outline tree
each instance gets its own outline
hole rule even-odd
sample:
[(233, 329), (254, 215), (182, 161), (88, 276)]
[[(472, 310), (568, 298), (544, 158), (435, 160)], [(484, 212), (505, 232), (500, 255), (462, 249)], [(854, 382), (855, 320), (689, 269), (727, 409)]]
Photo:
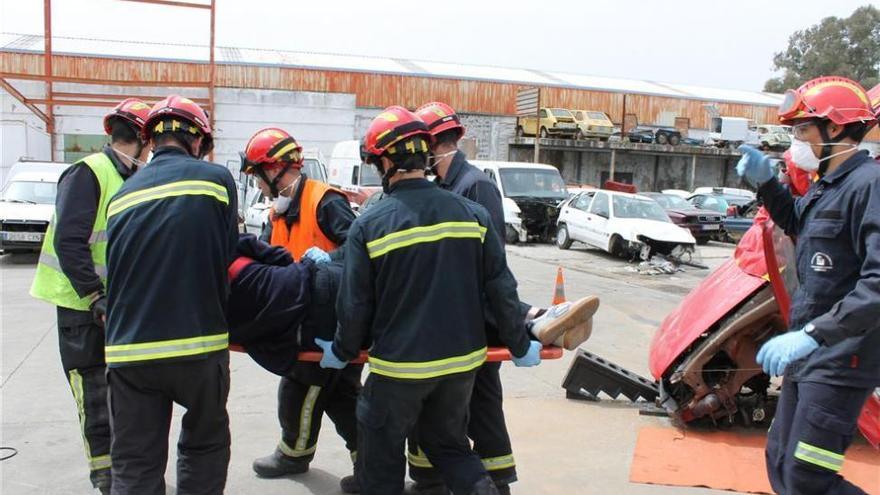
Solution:
[(782, 76), (768, 80), (765, 84), (764, 91), (780, 93), (790, 88), (796, 88), (808, 80), (821, 76), (834, 75), (846, 77), (859, 82), (868, 90), (880, 82), (880, 9), (870, 5), (857, 8), (849, 18), (828, 17), (808, 29), (796, 31), (789, 39), (789, 44), (786, 50), (775, 54), (773, 60), (774, 71), (783, 70)]

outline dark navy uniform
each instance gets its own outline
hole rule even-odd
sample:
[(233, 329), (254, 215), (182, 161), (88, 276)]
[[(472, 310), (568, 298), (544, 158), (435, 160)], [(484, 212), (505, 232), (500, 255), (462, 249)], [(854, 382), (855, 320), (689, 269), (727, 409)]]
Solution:
[(228, 327), (225, 316), (228, 293), (227, 268), (234, 256), (238, 237), (238, 218), (235, 183), (226, 168), (193, 158), (179, 148), (168, 146), (156, 149), (150, 164), (126, 182), (108, 206), (108, 307), (105, 355), (108, 367), (112, 434), (111, 456), (114, 494), (164, 494), (169, 429), (174, 402), (186, 407), (178, 447), (178, 493), (223, 493), (230, 453), (230, 438), (226, 403), (229, 387)]
[(779, 493), (864, 493), (837, 474), (843, 462), (843, 455), (854, 435), (859, 412), (872, 390), (880, 384), (880, 251), (880, 167), (863, 151), (849, 158), (834, 171), (813, 184), (805, 196), (796, 200), (774, 178), (760, 188), (759, 193), (775, 222), (789, 234), (797, 237), (797, 269), (800, 285), (792, 298), (791, 329), (800, 329), (812, 323), (812, 333), (821, 343), (820, 347), (806, 358), (791, 363), (786, 370), (782, 396), (768, 439), (767, 461), (772, 487)]
[(341, 324), (333, 345), (333, 353), (346, 361), (355, 357), (365, 336), (372, 336), (370, 374), (358, 403), (359, 449), (358, 464), (362, 494), (400, 494), (405, 473), (404, 438), (418, 421), (421, 445), (454, 493), (467, 493), (487, 472), (477, 456), (471, 450), (466, 435), (467, 416), (475, 372), (485, 360), (487, 347), (483, 305), (484, 295), (499, 318), (499, 334), (515, 356), (525, 356), (530, 343), (520, 314), (515, 280), (507, 267), (503, 248), (487, 211), (475, 203), (445, 191), (422, 179), (403, 180), (390, 187), (390, 195), (367, 211), (353, 223), (345, 249), (345, 266), (337, 308)]
[[(484, 363), (477, 373), (470, 405), (470, 417), (468, 425), (468, 435), (473, 441), (473, 447), (494, 480), (500, 487), (516, 481), (516, 469), (503, 409), (503, 388), (500, 376), (501, 362)], [(493, 226), (502, 244), (505, 238), (505, 226), (502, 199), (499, 189), (486, 174), (468, 162), (463, 152), (457, 151), (444, 178), (435, 179), (440, 188), (460, 195), (481, 205), (489, 212)], [(411, 477), (423, 487), (434, 485), (441, 481), (432, 468), (429, 460), (419, 448), (417, 442), (410, 440), (408, 454)], [(485, 313), (487, 338), (490, 346), (503, 346), (498, 334), (497, 325), (494, 312), (488, 307)], [(519, 303), (519, 313), (524, 321), (531, 307), (524, 303)]]

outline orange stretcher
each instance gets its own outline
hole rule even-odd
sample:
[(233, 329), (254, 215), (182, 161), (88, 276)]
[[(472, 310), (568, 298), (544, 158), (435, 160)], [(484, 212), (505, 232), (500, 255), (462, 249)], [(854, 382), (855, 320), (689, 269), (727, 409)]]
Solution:
[[(488, 349), (487, 358), (487, 362), (498, 362), (511, 360), (511, 355), (509, 349), (505, 347), (492, 347)], [(562, 348), (554, 346), (544, 346), (541, 351), (540, 355), (543, 360), (559, 359), (563, 356), (563, 352)], [(306, 351), (298, 353), (298, 361), (313, 362), (318, 362), (321, 360), (323, 353), (319, 351)], [(362, 350), (359, 356), (350, 362), (356, 364), (364, 363), (368, 361), (368, 356), (367, 351)], [(245, 352), (243, 347), (233, 344), (229, 346), (230, 350), (238, 352)]]

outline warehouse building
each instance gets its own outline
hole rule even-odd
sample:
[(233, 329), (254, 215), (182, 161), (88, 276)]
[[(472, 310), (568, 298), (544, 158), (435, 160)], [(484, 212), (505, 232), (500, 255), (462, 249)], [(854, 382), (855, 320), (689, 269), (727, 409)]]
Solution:
[[(748, 118), (757, 123), (774, 122), (780, 96), (766, 93), (522, 69), (479, 66), (417, 60), (225, 47), (215, 47), (214, 63), (210, 63), (209, 47), (111, 40), (52, 37), (50, 64), (44, 56), (46, 43), (42, 36), (5, 33), (0, 34), (0, 82), (2, 86), (3, 166), (8, 166), (10, 155), (21, 150), (21, 135), (30, 136), (25, 154), (38, 158), (71, 161), (99, 147), (103, 140), (100, 115), (123, 97), (138, 96), (152, 103), (172, 91), (191, 97), (211, 110), (217, 131), (214, 161), (237, 169), (238, 154), (251, 134), (263, 126), (279, 126), (291, 131), (304, 146), (329, 154), (335, 142), (360, 138), (370, 120), (385, 106), (399, 104), (412, 108), (433, 100), (446, 101), (461, 112), (467, 129), (468, 148), (473, 158), (499, 160), (530, 159), (523, 142), (514, 139), (517, 91), (532, 87), (542, 87), (542, 106), (605, 111), (618, 126), (625, 116), (645, 126), (679, 126), (698, 139), (706, 134), (711, 114)], [(709, 185), (735, 181), (731, 171), (737, 155), (714, 150), (699, 152), (635, 150), (619, 150), (619, 171), (643, 188)], [(548, 144), (540, 159), (560, 167), (569, 182), (597, 183), (615, 160), (603, 146), (572, 150), (557, 142)], [(875, 128), (869, 140), (880, 141), (880, 133)], [(52, 116), (50, 127), (40, 114)]]

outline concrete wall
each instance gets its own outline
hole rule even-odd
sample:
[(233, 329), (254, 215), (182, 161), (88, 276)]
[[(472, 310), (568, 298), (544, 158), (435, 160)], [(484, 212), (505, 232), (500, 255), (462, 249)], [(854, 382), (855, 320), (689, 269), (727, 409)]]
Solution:
[[(615, 154), (615, 178), (622, 180), (625, 174), (632, 174), (632, 181), (640, 191), (650, 191), (668, 189), (680, 189), (691, 190), (696, 187), (715, 186), (742, 187), (734, 169), (735, 159), (728, 157), (697, 156), (693, 184), (691, 184), (692, 157), (658, 154), (617, 152)], [(593, 151), (541, 149), (540, 161), (557, 167), (567, 183), (600, 186), (604, 171), (606, 179), (610, 171), (611, 153), (607, 151)], [(510, 147), (509, 160), (531, 162), (533, 158), (533, 149), (529, 147), (517, 147)]]
[(50, 160), (50, 139), (44, 128), (41, 128), (25, 119), (1, 119), (0, 124), (0, 186), (5, 184), (9, 170), (16, 161), (23, 158), (45, 161)]

